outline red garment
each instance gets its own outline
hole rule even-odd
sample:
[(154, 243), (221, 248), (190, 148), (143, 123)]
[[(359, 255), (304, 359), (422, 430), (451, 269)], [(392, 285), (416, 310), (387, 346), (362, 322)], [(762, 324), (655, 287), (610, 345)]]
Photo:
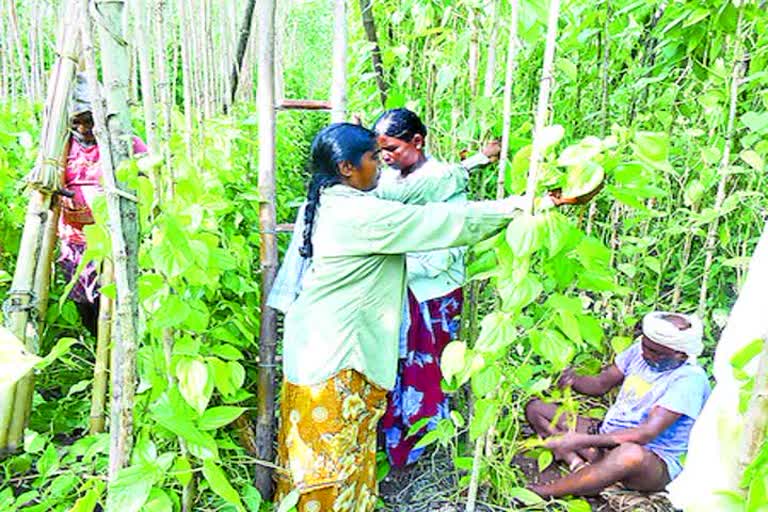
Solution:
[[(407, 348), (405, 357), (400, 360), (400, 368), (395, 385), (388, 397), (388, 408), (379, 425), (385, 432), (387, 452), (392, 466), (399, 467), (415, 462), (424, 449), (413, 449), (426, 432), (434, 429), (440, 419), (447, 418), (449, 414), (448, 400), (441, 388), (442, 374), (440, 368), (440, 360), (444, 347), (456, 337), (460, 323), (460, 314), (463, 301), (462, 289), (458, 288), (445, 296), (419, 303), (410, 291), (408, 292), (410, 324), (407, 336)], [(423, 418), (430, 418), (429, 422), (417, 434), (407, 437), (410, 427)]]
[[(70, 199), (66, 198), (62, 200), (62, 213), (59, 225), (59, 238), (63, 241), (85, 244), (85, 238), (82, 231), (83, 226), (94, 223), (91, 208), (95, 197), (102, 193), (101, 179), (102, 173), (99, 163), (100, 155), (98, 145), (86, 147), (82, 145), (72, 137), (64, 175), (63, 188), (74, 193), (74, 197)], [(139, 138), (133, 137), (133, 154), (142, 154), (147, 152), (147, 148)]]

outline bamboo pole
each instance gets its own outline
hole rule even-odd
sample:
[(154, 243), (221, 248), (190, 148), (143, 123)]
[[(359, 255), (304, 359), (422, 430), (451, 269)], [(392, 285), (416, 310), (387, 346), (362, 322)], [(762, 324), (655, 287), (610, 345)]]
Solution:
[(371, 53), (371, 58), (381, 99), (382, 107), (386, 107), (387, 93), (387, 86), (385, 77), (385, 73), (381, 56), (381, 52), (378, 39), (373, 12), (372, 0), (359, 0), (362, 21), (368, 42), (372, 44)]
[[(97, 332), (97, 340), (89, 422), (89, 433), (94, 434), (104, 432), (105, 426), (105, 413), (110, 353), (109, 346), (112, 333), (112, 313), (114, 308), (113, 299), (101, 293), (99, 301), (99, 312)], [(103, 261), (100, 279), (101, 289), (113, 282), (113, 267), (109, 258)]]
[(468, 20), (470, 36), (468, 55), (468, 77), (470, 89), (470, 93), (473, 98), (477, 95), (479, 69), (479, 29), (477, 21), (477, 15), (474, 6), (468, 6)]
[[(274, 46), (275, 0), (260, 0), (259, 35), (258, 84), (257, 94), (259, 145), (258, 184), (261, 200), (259, 208), (261, 276), (261, 310), (259, 358), (258, 413), (256, 427), (258, 458), (265, 460), (273, 460), (275, 405), (275, 350), (277, 338), (276, 311), (265, 304), (276, 274), (278, 261), (275, 231), (276, 224), (275, 197), (275, 137), (276, 121), (274, 87)], [(265, 500), (272, 497), (272, 479), (270, 467), (258, 466), (256, 470), (255, 485)]]
[[(77, 19), (70, 17), (63, 20), (57, 36), (57, 59), (52, 69), (44, 114), (39, 156), (35, 168), (27, 178), (31, 191), (16, 267), (8, 296), (6, 325), (32, 352), (38, 332), (36, 325), (29, 320), (41, 318), (40, 312), (45, 310), (47, 299), (44, 283), (51, 277), (44, 274), (49, 268), (52, 251), (52, 230), (54, 212), (50, 210), (52, 193), (59, 188), (68, 121), (67, 111), (72, 83), (76, 68), (76, 58), (79, 48), (77, 35)], [(14, 451), (21, 444), (32, 397), (33, 382), (31, 374), (18, 382), (0, 404), (0, 450)], [(76, 0), (69, 0), (69, 7), (76, 7)]]
[(490, 20), (491, 28), (486, 55), (486, 65), (483, 86), (483, 97), (490, 98), (493, 94), (495, 81), (496, 55), (497, 39), (498, 35), (497, 12), (497, 0), (490, 0), (490, 5), (487, 17)]
[(534, 130), (526, 190), (527, 200), (527, 212), (532, 215), (534, 198), (538, 179), (540, 160), (542, 156), (542, 140), (540, 136), (547, 122), (550, 93), (554, 79), (553, 74), (553, 63), (556, 46), (557, 26), (559, 14), (560, 0), (550, 0), (546, 41), (538, 101), (534, 123)]
[(346, 89), (347, 77), (347, 30), (346, 7), (346, 0), (334, 0), (334, 29), (332, 47), (332, 74), (330, 95), (331, 109), (331, 123), (342, 122), (346, 119), (347, 99)]
[(135, 357), (138, 335), (138, 307), (136, 296), (138, 234), (136, 201), (130, 191), (118, 187), (114, 172), (131, 154), (131, 132), (128, 105), (128, 61), (127, 44), (123, 38), (121, 21), (124, 11), (124, 0), (94, 0), (93, 15), (98, 18), (104, 81), (104, 95), (106, 110), (101, 102), (97, 84), (97, 76), (93, 38), (93, 21), (88, 13), (88, 0), (81, 0), (84, 23), (81, 33), (93, 100), (94, 132), (100, 148), (100, 161), (107, 203), (117, 297), (115, 307), (117, 326), (117, 337), (112, 352), (112, 399), (111, 406), (109, 480), (113, 483), (118, 471), (127, 464), (132, 445), (133, 399), (135, 392)]
[[(713, 207), (716, 212), (722, 207), (726, 194), (726, 187), (728, 179), (728, 167), (730, 163), (730, 155), (732, 151), (739, 87), (745, 72), (749, 58), (744, 49), (742, 42), (743, 7), (740, 7), (738, 17), (734, 45), (734, 50), (731, 77), (728, 120), (725, 135), (725, 141), (721, 160), (718, 169), (720, 178)], [(703, 316), (706, 309), (709, 279), (715, 252), (715, 243), (719, 221), (719, 217), (715, 217), (709, 225), (704, 246), (705, 250), (705, 258), (698, 307), (699, 314)]]
[(188, 19), (190, 15), (186, 8), (182, 7), (179, 9), (180, 19), (181, 45), (181, 66), (183, 93), (183, 98), (185, 125), (184, 136), (188, 154), (191, 158), (192, 145), (193, 121), (193, 109), (192, 105), (193, 97), (192, 83), (193, 81), (192, 70), (190, 61), (191, 59), (190, 24)]
[(246, 51), (250, 37), (251, 29), (253, 22), (253, 17), (255, 8), (256, 0), (248, 0), (239, 33), (235, 60), (232, 65), (232, 69), (230, 75), (230, 85), (229, 98), (230, 104), (234, 103), (243, 68)]
[(511, 125), (512, 93), (513, 81), (516, 68), (517, 56), (520, 46), (518, 35), (519, 13), (519, 0), (511, 0), (511, 12), (509, 30), (509, 37), (505, 75), (505, 82), (503, 94), (503, 121), (501, 149), (497, 180), (497, 198), (503, 198), (505, 195), (505, 181), (509, 155), (509, 142)]

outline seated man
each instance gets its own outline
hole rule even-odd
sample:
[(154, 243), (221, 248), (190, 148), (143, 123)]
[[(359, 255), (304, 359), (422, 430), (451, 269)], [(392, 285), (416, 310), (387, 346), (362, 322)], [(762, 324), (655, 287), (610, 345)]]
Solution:
[(526, 418), (537, 433), (547, 439), (543, 445), (552, 450), (556, 458), (565, 461), (573, 471), (568, 475), (549, 483), (530, 484), (529, 489), (545, 498), (569, 495), (595, 495), (618, 481), (631, 490), (650, 492), (661, 491), (681, 470), (680, 456), (686, 452), (691, 428), (711, 390), (704, 370), (695, 363), (702, 350), (702, 324), (697, 316), (654, 311), (643, 318), (640, 340), (616, 356), (615, 362), (594, 376), (577, 376), (572, 369), (565, 369), (559, 383), (561, 387), (571, 387), (578, 392), (593, 396), (602, 395), (617, 385), (622, 384), (619, 394), (602, 422), (586, 417), (575, 417), (575, 431), (569, 428), (567, 419), (558, 414), (558, 406), (534, 399), (526, 405)]

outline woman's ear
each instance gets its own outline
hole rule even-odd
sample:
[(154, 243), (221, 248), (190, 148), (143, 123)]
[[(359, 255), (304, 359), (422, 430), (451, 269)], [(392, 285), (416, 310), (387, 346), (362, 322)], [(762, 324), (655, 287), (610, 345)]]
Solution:
[(415, 148), (420, 150), (423, 149), (425, 142), (424, 136), (420, 134), (415, 134), (412, 138), (410, 142)]
[(346, 178), (351, 177), (355, 168), (350, 161), (344, 160), (338, 164), (338, 170), (341, 175)]

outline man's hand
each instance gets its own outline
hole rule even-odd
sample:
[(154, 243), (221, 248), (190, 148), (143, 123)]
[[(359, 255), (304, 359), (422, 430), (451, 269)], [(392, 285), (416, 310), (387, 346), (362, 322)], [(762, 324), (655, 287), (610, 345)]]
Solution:
[(562, 389), (573, 386), (574, 382), (578, 376), (576, 375), (575, 370), (571, 367), (567, 367), (562, 373), (558, 381), (558, 386)]
[(562, 452), (572, 452), (583, 448), (587, 448), (591, 446), (591, 442), (590, 435), (576, 432), (569, 432), (561, 436), (555, 436), (548, 439), (543, 443), (545, 447), (552, 450), (558, 450)]

